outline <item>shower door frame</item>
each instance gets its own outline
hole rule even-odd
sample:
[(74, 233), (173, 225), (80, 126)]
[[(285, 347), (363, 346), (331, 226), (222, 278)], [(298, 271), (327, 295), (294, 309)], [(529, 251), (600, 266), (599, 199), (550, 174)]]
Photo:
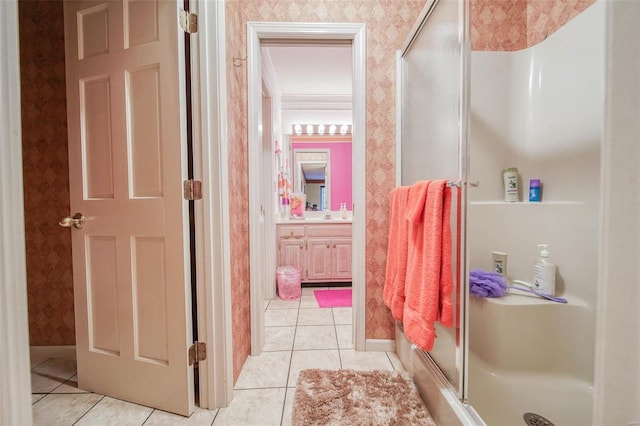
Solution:
[[(457, 339), (455, 367), (457, 377), (449, 378), (431, 355), (425, 352), (419, 354), (432, 361), (439, 371), (441, 378), (450, 384), (460, 402), (467, 404), (468, 384), (468, 334), (469, 322), (468, 305), (469, 301), (466, 232), (466, 221), (469, 160), (468, 126), (469, 120), (470, 85), (469, 81), (470, 59), (470, 42), (469, 19), (470, 9), (469, 0), (458, 1), (458, 37), (461, 57), (458, 78), (459, 91), (458, 108), (458, 176), (453, 189), (453, 199), (457, 198), (458, 202), (453, 201), (453, 205), (459, 209), (460, 216), (454, 228), (453, 236), (457, 251), (455, 266), (454, 292), (456, 290), (459, 309), (455, 312), (456, 322), (460, 327)], [(402, 118), (404, 71), (404, 58), (408, 53), (417, 37), (427, 24), (435, 9), (442, 3), (455, 0), (432, 0), (427, 2), (402, 48), (397, 54), (397, 73), (396, 112), (397, 116), (396, 135), (396, 185), (402, 185), (402, 153), (403, 123)]]

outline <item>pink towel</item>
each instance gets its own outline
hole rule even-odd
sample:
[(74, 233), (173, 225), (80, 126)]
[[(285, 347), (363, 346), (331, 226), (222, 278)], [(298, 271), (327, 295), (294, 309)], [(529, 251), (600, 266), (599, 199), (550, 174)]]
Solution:
[(385, 282), (383, 293), (383, 299), (387, 307), (389, 307), (393, 316), (396, 320), (402, 321), (405, 298), (405, 282), (407, 262), (408, 244), (408, 222), (405, 217), (405, 213), (410, 190), (410, 187), (397, 187), (391, 191), (390, 204), (389, 235), (388, 243)]
[(436, 336), (434, 322), (439, 319), (446, 325), (451, 325), (453, 318), (451, 298), (452, 281), (451, 260), (451, 235), (449, 218), (451, 198), (451, 189), (446, 186), (446, 180), (418, 182), (411, 187), (406, 217), (409, 221), (409, 239), (405, 291), (406, 297), (403, 314), (404, 331), (407, 337), (419, 347), (428, 351), (432, 349)]
[[(439, 311), (438, 321), (445, 327), (451, 327), (454, 322), (454, 312), (452, 299), (453, 285), (452, 252), (452, 238), (450, 216), (451, 218), (451, 201), (452, 193), (451, 188), (445, 185), (443, 197), (442, 232), (442, 247), (440, 284)], [(460, 229), (459, 222), (457, 229)]]

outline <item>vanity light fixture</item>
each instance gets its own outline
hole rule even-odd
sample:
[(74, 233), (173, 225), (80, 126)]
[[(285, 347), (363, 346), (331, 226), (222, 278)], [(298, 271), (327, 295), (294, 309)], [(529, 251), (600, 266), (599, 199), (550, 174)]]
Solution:
[(333, 137), (339, 130), (339, 134), (343, 136), (349, 133), (351, 126), (348, 124), (302, 124), (292, 124), (292, 133), (298, 136), (300, 136), (304, 133), (309, 136), (317, 135), (319, 136), (323, 136), (327, 134)]

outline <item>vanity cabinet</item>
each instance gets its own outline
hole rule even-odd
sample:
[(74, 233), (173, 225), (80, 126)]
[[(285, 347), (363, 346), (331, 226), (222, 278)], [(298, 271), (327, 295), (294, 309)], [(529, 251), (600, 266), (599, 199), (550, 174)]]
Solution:
[(278, 266), (298, 266), (302, 268), (302, 282), (313, 282), (351, 281), (352, 277), (351, 230), (351, 224), (338, 224), (328, 223), (314, 224), (303, 223), (299, 224), (278, 224)]

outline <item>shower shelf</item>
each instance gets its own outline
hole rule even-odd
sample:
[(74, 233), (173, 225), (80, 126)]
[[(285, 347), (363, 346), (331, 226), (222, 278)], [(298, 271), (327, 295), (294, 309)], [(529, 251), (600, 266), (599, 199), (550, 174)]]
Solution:
[(509, 293), (501, 297), (493, 298), (481, 298), (488, 303), (492, 303), (498, 305), (521, 306), (544, 305), (573, 306), (589, 306), (584, 300), (572, 295), (562, 295), (562, 297), (566, 298), (568, 302), (567, 304), (554, 302), (540, 298), (534, 295)]

